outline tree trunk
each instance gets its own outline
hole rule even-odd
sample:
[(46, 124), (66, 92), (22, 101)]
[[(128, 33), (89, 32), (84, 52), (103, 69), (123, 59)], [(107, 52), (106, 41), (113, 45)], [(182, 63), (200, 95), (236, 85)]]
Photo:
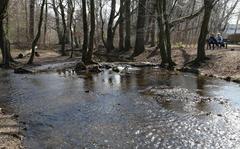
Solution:
[(124, 19), (123, 21), (124, 13), (124, 7), (123, 9), (124, 5), (124, 0), (120, 0), (120, 14), (119, 19), (121, 20), (119, 24), (119, 49), (122, 50), (124, 49), (124, 21), (123, 23)]
[(143, 51), (144, 53), (145, 48), (144, 43), (145, 43), (144, 39), (144, 35), (145, 31), (144, 32), (145, 22), (145, 8), (146, 0), (139, 0), (138, 7), (138, 11), (137, 24), (137, 28), (135, 45), (134, 52), (132, 56), (134, 57), (140, 55)]
[(28, 0), (25, 0), (24, 3), (25, 8), (24, 6), (25, 16), (25, 26), (26, 30), (25, 31), (26, 35), (26, 39), (28, 42), (29, 38), (29, 26), (28, 13)]
[(61, 51), (62, 56), (66, 56), (65, 50), (66, 40), (67, 26), (66, 27), (65, 13), (63, 4), (63, 0), (60, 0), (59, 7), (60, 5), (61, 15), (62, 20), (63, 32), (61, 40), (62, 38)]
[(167, 62), (166, 47), (165, 41), (166, 41), (165, 33), (164, 29), (163, 16), (163, 2), (164, 1), (160, 0), (158, 1), (157, 2), (158, 19), (158, 23), (159, 31), (158, 37), (159, 35), (158, 39), (159, 37), (159, 45), (158, 45), (160, 49), (160, 55), (162, 60), (161, 65), (163, 65), (164, 66)]
[(156, 26), (155, 21), (153, 18), (151, 29), (151, 38), (150, 43), (151, 47), (154, 47), (155, 45), (155, 38)]
[(113, 41), (114, 40), (113, 37), (114, 39), (113, 26), (115, 14), (116, 4), (116, 0), (112, 0), (111, 7), (111, 11), (109, 20), (108, 24), (107, 35), (107, 53), (111, 52), (114, 48)]
[(90, 7), (91, 23), (91, 28), (90, 33), (89, 44), (88, 49), (89, 47), (88, 51), (87, 58), (87, 63), (92, 63), (92, 56), (94, 47), (94, 43), (95, 27), (95, 7), (94, 0), (90, 0)]
[(131, 9), (130, 7), (131, 5), (131, 1), (129, 0), (125, 0), (125, 50), (128, 51), (130, 49), (131, 45), (131, 11), (130, 13)]
[(154, 18), (155, 16), (156, 6), (155, 4), (156, 0), (149, 0), (146, 7), (147, 7), (146, 10), (147, 10), (146, 15), (147, 13), (146, 17), (148, 21), (147, 21), (148, 23), (146, 25), (146, 33), (145, 44), (148, 44), (152, 42), (150, 41), (152, 36), (153, 26), (154, 28), (153, 24), (155, 23), (155, 18)]
[(48, 1), (46, 0), (45, 9), (45, 18), (44, 31), (44, 35), (43, 39), (44, 37), (43, 42), (44, 46), (46, 46), (46, 41), (47, 29), (48, 15)]
[(214, 0), (204, 0), (204, 13), (203, 20), (200, 32), (200, 35), (198, 40), (197, 57), (196, 61), (199, 62), (204, 61), (206, 58), (205, 47), (206, 39), (208, 32), (208, 28), (209, 24), (212, 11), (213, 7)]
[(30, 58), (28, 62), (28, 64), (32, 64), (34, 59), (35, 53), (35, 48), (41, 35), (41, 30), (43, 19), (44, 6), (46, 1), (47, 0), (43, 0), (42, 2), (40, 14), (40, 18), (38, 26), (38, 30), (37, 34), (32, 43), (32, 49)]
[(62, 32), (60, 26), (60, 20), (57, 6), (56, 5), (56, 1), (54, 0), (52, 0), (53, 12), (54, 10), (55, 17), (56, 29), (58, 37), (59, 42), (57, 43), (62, 44)]
[(34, 33), (35, 31), (34, 30), (35, 26), (34, 28), (35, 22), (35, 0), (30, 0), (30, 4), (29, 7), (30, 11), (29, 16), (29, 34), (30, 40), (33, 40), (34, 38)]
[(0, 47), (2, 52), (3, 62), (3, 66), (7, 68), (11, 65), (9, 65), (10, 63), (10, 56), (8, 50), (9, 52), (9, 47), (7, 41), (6, 43), (6, 39), (4, 29), (3, 20), (0, 20)]
[(70, 3), (72, 2), (68, 1), (67, 2), (67, 13), (66, 18), (67, 16), (66, 25), (66, 35), (65, 39), (66, 37), (65, 42), (67, 44), (69, 44), (71, 39), (70, 40), (71, 36), (71, 31), (70, 24), (72, 23), (71, 20), (71, 7), (72, 7)]
[(84, 34), (83, 45), (82, 49), (83, 53), (82, 56), (82, 60), (85, 64), (87, 61), (87, 57), (88, 41), (88, 26), (87, 19), (86, 4), (86, 0), (82, 0), (82, 9), (83, 25), (83, 30)]
[(69, 13), (68, 11), (69, 15), (69, 18), (70, 16), (69, 21), (69, 28), (70, 32), (71, 42), (70, 41), (71, 45), (71, 53), (70, 58), (74, 57), (73, 56), (74, 48), (74, 39), (73, 34), (74, 30), (73, 27), (74, 29), (73, 24), (73, 17), (75, 9), (73, 5), (73, 1), (72, 0), (68, 0), (68, 7), (69, 11), (68, 9)]
[(167, 4), (166, 0), (163, 0), (163, 14), (165, 25), (165, 34), (166, 40), (165, 38), (166, 45), (167, 51), (166, 49), (167, 55), (167, 61), (169, 65), (169, 67), (171, 67), (175, 65), (177, 65), (173, 62), (172, 58), (171, 49), (172, 51), (171, 46), (171, 38), (170, 27), (168, 17), (167, 11), (166, 6), (167, 8)]
[(74, 37), (75, 47), (78, 48), (79, 48), (79, 44), (80, 45), (77, 33), (76, 24), (76, 23), (74, 20), (73, 27)]
[(10, 1), (6, 0), (2, 0), (0, 4), (0, 47), (2, 54), (3, 65), (6, 69), (7, 68), (10, 66), (11, 55), (10, 54), (10, 44), (6, 37), (6, 34), (5, 34), (3, 21), (5, 17), (5, 15), (7, 12), (8, 2)]

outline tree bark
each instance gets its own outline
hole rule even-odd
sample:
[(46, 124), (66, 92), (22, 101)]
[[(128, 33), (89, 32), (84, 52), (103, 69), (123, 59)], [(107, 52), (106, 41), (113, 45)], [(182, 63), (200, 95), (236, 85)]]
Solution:
[(165, 34), (166, 40), (165, 38), (166, 45), (167, 51), (166, 49), (167, 55), (167, 61), (169, 65), (169, 67), (171, 67), (175, 65), (177, 65), (173, 62), (172, 58), (171, 49), (172, 51), (171, 47), (172, 49), (171, 44), (171, 37), (170, 37), (171, 35), (169, 21), (167, 11), (167, 1), (165, 0), (163, 0), (163, 14), (165, 25)]
[(163, 65), (164, 66), (167, 62), (166, 47), (165, 41), (166, 41), (165, 33), (164, 29), (163, 14), (163, 2), (164, 1), (160, 0), (159, 1), (157, 0), (157, 6), (158, 18), (157, 17), (158, 22), (159, 32), (158, 36), (159, 40), (159, 44), (158, 45), (160, 49), (160, 55), (162, 60), (161, 65)]
[(73, 56), (74, 50), (74, 39), (73, 34), (74, 30), (73, 23), (73, 19), (74, 15), (73, 17), (75, 9), (73, 5), (73, 0), (68, 0), (68, 9), (69, 13), (68, 11), (69, 15), (69, 18), (70, 16), (69, 20), (69, 24), (68, 28), (69, 26), (71, 41), (70, 39), (71, 49), (71, 53), (70, 58), (74, 57)]
[(43, 18), (44, 7), (46, 0), (43, 0), (42, 2), (40, 14), (40, 18), (38, 26), (38, 30), (37, 34), (32, 43), (32, 49), (30, 58), (28, 62), (28, 64), (32, 64), (34, 59), (35, 53), (35, 48), (41, 35), (41, 30), (42, 26)]
[(2, 60), (3, 60), (2, 62), (4, 67), (6, 68), (10, 67), (10, 62), (12, 58), (11, 59), (10, 50), (10, 45), (9, 41), (6, 37), (6, 33), (5, 35), (3, 20), (4, 20), (6, 16), (5, 16), (7, 12), (7, 9), (9, 0), (2, 0), (0, 3), (0, 47), (2, 54)]
[(55, 17), (56, 29), (58, 37), (58, 41), (60, 41), (57, 43), (62, 44), (62, 32), (60, 26), (60, 20), (57, 6), (56, 5), (56, 0), (52, 0), (53, 12), (54, 10)]
[(113, 26), (115, 14), (116, 4), (116, 0), (112, 0), (111, 7), (111, 11), (109, 20), (108, 24), (107, 35), (107, 53), (111, 52), (114, 48), (113, 41), (114, 40), (113, 37), (114, 39)]
[(204, 12), (203, 21), (201, 26), (200, 35), (198, 40), (197, 55), (196, 61), (199, 62), (204, 61), (206, 58), (205, 47), (206, 39), (208, 32), (208, 28), (210, 20), (211, 15), (215, 0), (204, 0)]
[(66, 40), (67, 27), (65, 17), (65, 13), (63, 4), (63, 0), (60, 0), (59, 7), (60, 5), (61, 16), (62, 20), (63, 32), (62, 36), (61, 40), (62, 38), (61, 49), (61, 54), (62, 56), (66, 56), (65, 50)]
[(88, 49), (89, 47), (88, 51), (87, 56), (87, 63), (92, 63), (92, 56), (94, 47), (94, 43), (95, 27), (95, 5), (94, 0), (90, 0), (90, 11), (91, 19), (90, 17), (91, 23), (91, 28), (90, 33), (89, 44)]
[(122, 50), (124, 49), (124, 19), (123, 21), (124, 13), (124, 7), (123, 9), (124, 5), (124, 0), (120, 0), (120, 14), (119, 19), (121, 20), (119, 24), (119, 49)]
[(82, 60), (85, 64), (87, 61), (87, 57), (88, 41), (88, 26), (87, 19), (86, 4), (86, 0), (82, 0), (82, 9), (83, 25), (83, 30), (84, 34), (83, 45), (82, 49), (83, 53), (82, 56)]
[(44, 46), (46, 46), (46, 41), (47, 29), (48, 15), (48, 1), (46, 0), (45, 7), (45, 18), (44, 31), (44, 35), (43, 39), (44, 37), (43, 42)]
[(154, 47), (155, 45), (155, 38), (156, 26), (154, 18), (152, 21), (151, 30), (151, 36), (150, 43), (151, 47)]
[(78, 48), (79, 48), (80, 42), (79, 43), (80, 40), (78, 38), (76, 26), (76, 22), (74, 20), (73, 27), (74, 37), (75, 47)]
[(29, 18), (29, 34), (30, 40), (33, 40), (34, 38), (34, 33), (35, 31), (34, 30), (35, 26), (34, 28), (35, 22), (35, 0), (30, 0), (29, 11), (30, 9)]
[(145, 47), (144, 43), (145, 43), (144, 39), (144, 35), (145, 31), (144, 32), (145, 22), (145, 8), (146, 0), (139, 0), (138, 7), (138, 11), (137, 24), (137, 28), (135, 45), (134, 52), (132, 56), (134, 57), (140, 55), (143, 51), (144, 53)]
[(130, 5), (131, 7), (131, 1), (129, 0), (125, 0), (125, 51), (128, 51), (130, 49), (131, 45), (131, 10)]

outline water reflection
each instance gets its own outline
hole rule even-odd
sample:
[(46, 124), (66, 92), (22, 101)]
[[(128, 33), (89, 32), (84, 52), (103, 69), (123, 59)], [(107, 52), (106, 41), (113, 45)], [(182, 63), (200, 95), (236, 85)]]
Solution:
[[(116, 73), (110, 70), (107, 70), (98, 74), (83, 73), (78, 75), (72, 70), (57, 71), (57, 73), (30, 75), (18, 75), (5, 71), (0, 72), (0, 105), (5, 107), (20, 115), (20, 121), (26, 122), (28, 131), (24, 132), (26, 137), (24, 143), (29, 148), (102, 148), (133, 148), (138, 146), (144, 148), (160, 148), (165, 142), (165, 147), (181, 145), (186, 145), (186, 148), (190, 148), (191, 140), (197, 139), (204, 143), (201, 147), (211, 148), (211, 144), (214, 145), (213, 141), (228, 145), (228, 140), (220, 140), (223, 136), (228, 139), (232, 132), (225, 128), (220, 127), (210, 128), (215, 126), (215, 121), (199, 121), (196, 117), (192, 117), (191, 113), (206, 112), (211, 112), (217, 114), (222, 112), (222, 105), (213, 102), (209, 103), (199, 102), (195, 103), (183, 102), (161, 102), (161, 107), (151, 98), (142, 95), (139, 91), (150, 87), (166, 86), (186, 88), (201, 95), (208, 96), (225, 96), (233, 101), (239, 103), (240, 91), (240, 87), (236, 84), (214, 79), (208, 79), (190, 74), (173, 74), (167, 71), (155, 68), (133, 69), (129, 68), (120, 73)], [(224, 130), (225, 135), (219, 135), (220, 129)], [(219, 137), (205, 138), (201, 136), (210, 136), (215, 135)], [(192, 108), (197, 111), (191, 111)]]
[(207, 80), (203, 77), (197, 77), (196, 81), (197, 85), (197, 89), (198, 89), (197, 93), (202, 96), (205, 96), (204, 89), (206, 81)]

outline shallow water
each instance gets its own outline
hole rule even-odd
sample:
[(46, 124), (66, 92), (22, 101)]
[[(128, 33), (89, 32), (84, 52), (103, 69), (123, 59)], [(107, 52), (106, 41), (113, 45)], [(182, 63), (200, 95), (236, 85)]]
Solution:
[[(240, 87), (238, 84), (227, 82), (221, 80), (198, 77), (194, 75), (185, 73), (181, 74), (171, 74), (157, 68), (146, 68), (142, 69), (134, 68), (130, 68), (121, 73), (116, 73), (108, 70), (98, 74), (85, 74), (77, 75), (71, 70), (61, 71), (54, 73), (31, 75), (19, 75), (6, 71), (0, 71), (0, 105), (10, 111), (19, 114), (19, 120), (22, 125), (27, 128), (27, 131), (22, 131), (25, 137), (24, 144), (27, 148), (133, 148), (240, 148), (240, 129), (238, 125), (240, 121), (239, 112), (227, 104), (223, 105), (215, 101), (204, 103), (198, 103), (186, 101), (182, 102), (175, 101), (170, 103), (158, 103), (153, 97), (155, 96), (140, 93), (147, 88), (158, 86), (168, 86), (172, 87), (185, 88), (202, 96), (221, 97), (228, 98), (237, 108), (240, 103)], [(181, 94), (178, 96), (184, 96), (184, 91), (180, 90)], [(175, 95), (179, 95), (176, 91)]]

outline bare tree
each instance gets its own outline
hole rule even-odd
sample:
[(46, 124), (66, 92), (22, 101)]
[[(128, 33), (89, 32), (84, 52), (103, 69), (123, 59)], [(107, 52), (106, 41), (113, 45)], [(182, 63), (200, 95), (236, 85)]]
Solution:
[(114, 34), (113, 27), (114, 21), (116, 10), (116, 0), (112, 0), (111, 5), (111, 10), (108, 24), (107, 33), (107, 53), (111, 52), (114, 48), (113, 42), (114, 38)]
[(131, 7), (131, 1), (129, 0), (125, 0), (125, 50), (128, 51), (130, 49), (131, 45), (131, 17), (130, 19), (131, 14), (131, 10), (130, 5)]
[(62, 31), (60, 27), (60, 22), (59, 13), (57, 5), (56, 0), (52, 0), (52, 5), (55, 16), (55, 21), (56, 29), (58, 37), (59, 42), (57, 43), (62, 44)]
[(91, 22), (91, 26), (90, 35), (89, 44), (88, 49), (89, 47), (88, 51), (87, 56), (87, 63), (91, 63), (89, 64), (93, 63), (92, 58), (94, 46), (94, 42), (95, 28), (95, 5), (94, 0), (90, 0), (90, 11), (91, 19), (90, 17)]
[(46, 0), (42, 0), (41, 8), (40, 13), (40, 17), (38, 25), (38, 29), (37, 34), (32, 43), (32, 49), (30, 58), (28, 62), (28, 64), (32, 64), (34, 59), (35, 54), (36, 46), (41, 35), (41, 31), (43, 19), (44, 7)]
[(86, 0), (82, 0), (82, 9), (83, 25), (83, 30), (84, 34), (83, 45), (82, 50), (83, 52), (82, 57), (82, 61), (85, 63), (87, 63), (87, 58), (88, 42), (88, 26), (87, 19), (86, 4)]
[(209, 23), (211, 15), (213, 8), (217, 2), (219, 0), (204, 0), (204, 13), (202, 25), (201, 27), (200, 34), (198, 41), (197, 55), (196, 62), (201, 62), (205, 60), (206, 58), (205, 47), (206, 39), (208, 32)]
[(63, 32), (61, 40), (62, 38), (61, 42), (62, 40), (61, 47), (61, 52), (62, 56), (66, 56), (65, 48), (66, 42), (67, 27), (65, 17), (65, 12), (63, 2), (63, 0), (59, 0), (59, 5), (61, 13), (62, 22)]
[(144, 40), (145, 30), (144, 32), (145, 24), (145, 8), (146, 0), (139, 0), (138, 7), (137, 25), (136, 40), (135, 45), (134, 52), (132, 56), (134, 57), (139, 55), (143, 52), (144, 52), (145, 49), (144, 42), (145, 44)]
[(3, 60), (3, 66), (5, 67), (9, 67), (11, 57), (10, 52), (10, 45), (8, 39), (7, 39), (5, 34), (3, 21), (6, 16), (8, 4), (9, 2), (9, 0), (2, 0), (0, 3), (0, 46), (2, 54)]
[(35, 0), (30, 0), (29, 9), (30, 10), (29, 17), (29, 36), (31, 40), (34, 39), (34, 35), (35, 31), (34, 32), (35, 18)]

